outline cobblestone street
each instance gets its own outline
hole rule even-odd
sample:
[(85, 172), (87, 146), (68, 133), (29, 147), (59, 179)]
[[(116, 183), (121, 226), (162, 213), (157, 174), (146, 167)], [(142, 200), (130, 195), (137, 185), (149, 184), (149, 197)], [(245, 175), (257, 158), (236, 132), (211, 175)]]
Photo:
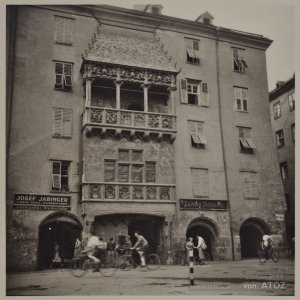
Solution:
[(118, 270), (113, 277), (104, 277), (100, 274), (89, 271), (83, 278), (74, 278), (67, 269), (25, 273), (11, 274), (7, 275), (7, 295), (41, 296), (70, 295), (181, 295), (282, 295), (294, 295), (294, 263), (288, 260), (283, 260), (276, 263), (268, 261), (266, 264), (262, 264), (255, 260), (240, 261), (213, 262), (209, 265), (195, 267), (195, 285), (190, 287), (188, 276), (188, 266), (161, 266), (159, 270), (153, 271), (149, 271), (145, 269), (136, 269), (126, 272)]

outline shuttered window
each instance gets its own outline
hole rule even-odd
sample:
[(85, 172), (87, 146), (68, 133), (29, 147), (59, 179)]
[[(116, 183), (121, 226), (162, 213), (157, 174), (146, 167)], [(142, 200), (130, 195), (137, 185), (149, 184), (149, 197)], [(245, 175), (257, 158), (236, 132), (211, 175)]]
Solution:
[(181, 103), (185, 103), (193, 105), (205, 106), (209, 106), (209, 92), (208, 83), (195, 80), (193, 80), (181, 79), (180, 83), (181, 99)]
[(70, 18), (68, 18), (56, 16), (55, 19), (55, 43), (66, 45), (73, 45), (73, 39), (74, 31), (73, 26), (74, 20)]
[(70, 138), (72, 134), (72, 111), (71, 109), (59, 108), (53, 108), (53, 137), (68, 138)]
[(251, 128), (243, 127), (238, 127), (239, 137), (240, 144), (240, 148), (241, 152), (246, 153), (252, 154), (254, 153), (255, 145), (251, 137)]
[(234, 87), (235, 104), (236, 108), (237, 111), (241, 111), (245, 112), (248, 111), (248, 90), (245, 88)]
[(195, 168), (191, 168), (192, 182), (193, 197), (208, 197), (209, 195), (209, 186), (208, 175), (208, 171), (207, 169)]
[(245, 68), (248, 68), (248, 66), (245, 60), (245, 50), (236, 48), (233, 48), (233, 66), (234, 70), (240, 72), (244, 73), (245, 72)]
[(200, 63), (199, 46), (199, 40), (187, 39), (185, 39), (186, 47), (186, 54), (187, 62), (194, 64), (198, 64)]
[(244, 197), (248, 199), (257, 199), (259, 198), (258, 194), (257, 175), (256, 173), (252, 172), (241, 172), (241, 177), (243, 180), (243, 189)]
[(52, 161), (52, 190), (55, 191), (65, 192), (69, 191), (69, 176), (70, 162), (68, 161)]
[(204, 122), (196, 121), (188, 121), (190, 134), (191, 134), (191, 141), (192, 145), (197, 147), (204, 148), (207, 143), (207, 140), (204, 134)]
[(58, 89), (68, 90), (72, 90), (72, 64), (70, 63), (59, 62), (55, 62), (55, 88)]

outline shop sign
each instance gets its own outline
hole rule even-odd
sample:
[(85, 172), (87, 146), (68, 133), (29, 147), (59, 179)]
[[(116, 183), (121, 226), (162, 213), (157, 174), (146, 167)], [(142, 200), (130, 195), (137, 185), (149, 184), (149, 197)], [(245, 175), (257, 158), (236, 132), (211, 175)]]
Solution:
[(23, 194), (15, 194), (13, 200), (13, 208), (19, 210), (26, 210), (49, 211), (67, 211), (71, 209), (70, 204), (71, 206), (71, 196), (61, 196), (45, 195)]
[(275, 219), (278, 221), (284, 221), (284, 214), (275, 214)]
[(227, 205), (227, 201), (221, 200), (208, 200), (190, 199), (180, 199), (180, 210), (227, 210), (228, 206)]

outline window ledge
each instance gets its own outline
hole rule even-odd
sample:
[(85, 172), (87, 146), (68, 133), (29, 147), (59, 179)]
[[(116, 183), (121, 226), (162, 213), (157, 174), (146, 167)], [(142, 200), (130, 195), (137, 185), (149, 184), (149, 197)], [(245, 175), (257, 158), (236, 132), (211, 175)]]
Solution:
[(55, 44), (60, 45), (66, 46), (73, 47), (73, 43), (67, 43), (59, 42), (55, 42)]
[(286, 145), (284, 144), (280, 145), (277, 145), (277, 149), (278, 149), (282, 148)]
[(64, 139), (71, 140), (72, 138), (73, 137), (69, 137), (54, 135), (52, 135), (53, 138)]
[(201, 66), (200, 62), (194, 62), (186, 61), (187, 64), (196, 65), (197, 66)]
[(245, 72), (241, 71), (233, 70), (233, 72), (241, 74), (248, 74)]
[(192, 104), (181, 102), (180, 104), (191, 106), (196, 107), (204, 107), (208, 108), (211, 106), (207, 105), (204, 105)]
[(259, 200), (259, 198), (257, 197), (244, 197), (245, 200)]
[(249, 111), (248, 110), (244, 111), (246, 110), (236, 110), (238, 109), (234, 110), (237, 112), (244, 113), (249, 113)]
[(282, 116), (281, 115), (279, 116), (274, 116), (274, 120), (278, 119)]
[(240, 150), (240, 153), (244, 154), (248, 154), (251, 155), (255, 154), (254, 151), (250, 152)]
[(73, 89), (69, 89), (59, 88), (55, 88), (54, 86), (54, 90), (58, 91), (69, 92), (69, 93), (73, 92)]
[(71, 194), (71, 191), (62, 191), (50, 190), (50, 193), (65, 194)]

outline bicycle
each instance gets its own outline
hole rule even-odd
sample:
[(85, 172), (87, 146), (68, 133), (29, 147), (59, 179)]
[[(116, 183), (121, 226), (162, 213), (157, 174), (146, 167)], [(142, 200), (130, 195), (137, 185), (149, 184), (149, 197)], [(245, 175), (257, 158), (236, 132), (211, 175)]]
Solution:
[[(93, 269), (96, 267), (96, 263), (90, 258), (85, 254), (83, 254), (83, 255), (77, 258), (72, 259), (72, 262), (71, 267), (69, 270), (71, 274), (75, 277), (81, 277), (85, 275), (88, 271), (89, 269)], [(103, 257), (100, 261), (100, 270), (99, 270), (102, 275), (106, 277), (110, 277), (113, 276), (116, 271), (116, 265), (114, 260), (109, 262), (106, 255), (106, 257)]]
[(271, 250), (267, 250), (260, 248), (258, 250), (258, 257), (260, 262), (263, 263), (264, 263), (271, 258), (274, 262), (278, 262), (279, 260), (279, 251), (273, 248), (269, 249)]
[(212, 259), (210, 254), (208, 250), (207, 249), (203, 250), (204, 252), (204, 259), (200, 260), (204, 262), (201, 264), (199, 260), (199, 257), (195, 256), (197, 257), (194, 257), (194, 263), (196, 266), (199, 265), (205, 265), (209, 264), (209, 263)]
[[(119, 268), (124, 271), (127, 271), (137, 267), (139, 264), (141, 267), (141, 263), (134, 260), (132, 256), (133, 252), (133, 250), (129, 249), (127, 254), (122, 255), (117, 259), (116, 263), (116, 267)], [(145, 254), (146, 268), (149, 270), (156, 270), (159, 268), (161, 263), (160, 259), (158, 255), (154, 253), (148, 253), (150, 254)]]

